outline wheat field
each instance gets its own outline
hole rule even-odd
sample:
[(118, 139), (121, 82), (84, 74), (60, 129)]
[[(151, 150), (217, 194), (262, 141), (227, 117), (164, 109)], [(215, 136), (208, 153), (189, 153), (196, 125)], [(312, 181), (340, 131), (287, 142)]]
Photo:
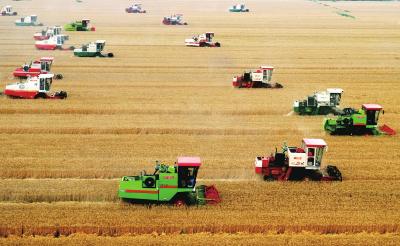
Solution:
[[(235, 2), (224, 0), (189, 0), (141, 1), (148, 13), (141, 15), (124, 13), (129, 1), (55, 0), (1, 1), (0, 5), (11, 4), (20, 15), (36, 14), (45, 25), (62, 25), (76, 19), (90, 18), (97, 31), (86, 33), (70, 33), (66, 46), (77, 46), (98, 39), (106, 39), (106, 52), (114, 52), (115, 58), (77, 58), (69, 51), (35, 51), (32, 35), (42, 27), (16, 27), (13, 23), (16, 17), (0, 17), (0, 88), (15, 80), (11, 75), (13, 70), (25, 62), (44, 56), (54, 56), (53, 73), (63, 73), (65, 79), (54, 81), (52, 89), (68, 91), (67, 100), (16, 100), (0, 95), (0, 244), (16, 245), (115, 244), (140, 243), (146, 245), (202, 244), (339, 245), (395, 245), (400, 239), (400, 136), (360, 137), (339, 137), (326, 135), (322, 129), (323, 116), (302, 117), (291, 114), (292, 102), (316, 91), (336, 86), (345, 89), (341, 105), (358, 108), (364, 103), (379, 103), (386, 109), (379, 121), (400, 130), (400, 33), (400, 2), (342, 2), (294, 0), (247, 0), (250, 13), (228, 13), (227, 8)], [(216, 185), (224, 201), (216, 206), (182, 208), (123, 204), (117, 197), (118, 179), (124, 175), (134, 175), (144, 169), (151, 171), (156, 160), (172, 163), (181, 155), (196, 155), (202, 158), (203, 164), (199, 172), (199, 183)], [(299, 145), (303, 137), (323, 138), (330, 145), (323, 162), (335, 165), (341, 170), (344, 180), (340, 183), (265, 183), (254, 176), (253, 163), (255, 156), (268, 155), (285, 142), (291, 145)], [(231, 87), (232, 76), (261, 65), (274, 65), (273, 79), (285, 85), (281, 90), (238, 90)], [(222, 44), (221, 48), (188, 48), (183, 45), (184, 39), (207, 31), (216, 32), (215, 40)], [(162, 17), (181, 12), (189, 26), (165, 26), (161, 24)]]

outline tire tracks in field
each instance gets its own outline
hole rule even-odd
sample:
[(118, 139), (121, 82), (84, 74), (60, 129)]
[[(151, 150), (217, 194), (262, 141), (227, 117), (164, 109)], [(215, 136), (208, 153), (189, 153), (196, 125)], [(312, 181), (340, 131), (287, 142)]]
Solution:
[(209, 115), (236, 116), (256, 116), (275, 115), (279, 115), (280, 111), (264, 110), (243, 110), (239, 111), (235, 110), (216, 110), (218, 111), (210, 110), (171, 110), (149, 109), (81, 109), (69, 108), (51, 109), (47, 108), (41, 109), (31, 108), (33, 109), (20, 108), (16, 108), (12, 109), (8, 108), (0, 108), (0, 114), (5, 115), (29, 114), (36, 115), (50, 114), (51, 115), (117, 115), (121, 114), (128, 115), (201, 115), (205, 116)]
[(213, 136), (211, 135), (220, 136), (231, 136), (260, 135), (277, 134), (275, 135), (286, 134), (291, 131), (293, 134), (301, 134), (300, 130), (274, 129), (273, 127), (261, 129), (257, 128), (214, 128), (164, 128), (158, 127), (150, 128), (142, 127), (120, 128), (104, 128), (82, 127), (45, 128), (39, 127), (0, 127), (0, 134), (38, 134), (42, 135), (47, 134), (73, 135), (71, 134), (88, 135), (94, 135), (98, 134), (103, 135), (111, 134), (116, 135), (196, 135)]

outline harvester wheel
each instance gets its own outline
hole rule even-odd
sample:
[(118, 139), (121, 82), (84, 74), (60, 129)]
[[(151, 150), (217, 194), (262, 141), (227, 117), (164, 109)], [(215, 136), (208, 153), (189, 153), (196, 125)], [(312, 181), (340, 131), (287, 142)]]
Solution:
[(38, 93), (34, 98), (35, 99), (43, 99), (47, 98), (46, 94), (42, 93)]
[(145, 179), (144, 182), (144, 183), (146, 187), (154, 187), (155, 183), (155, 181), (153, 177), (149, 177)]
[(275, 178), (271, 175), (266, 176), (268, 175), (266, 175), (263, 177), (264, 181), (271, 182), (271, 181), (275, 181)]
[(218, 42), (216, 42), (215, 45), (215, 47), (221, 47), (221, 44)]
[(174, 202), (174, 206), (179, 207), (185, 206), (186, 204), (185, 200), (182, 198), (177, 198)]
[(106, 55), (110, 58), (114, 57), (113, 53), (109, 53)]

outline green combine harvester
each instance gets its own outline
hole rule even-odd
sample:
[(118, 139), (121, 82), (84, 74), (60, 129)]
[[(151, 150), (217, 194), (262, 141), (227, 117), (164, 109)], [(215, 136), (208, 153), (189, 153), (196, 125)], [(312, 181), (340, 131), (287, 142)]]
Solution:
[(102, 52), (105, 46), (105, 40), (97, 40), (94, 42), (92, 42), (88, 44), (84, 45), (80, 48), (78, 48), (74, 49), (74, 55), (80, 57), (114, 57), (113, 53), (107, 53), (106, 55), (102, 54)]
[(196, 179), (198, 171), (201, 165), (200, 157), (179, 157), (174, 166), (170, 166), (163, 164), (157, 162), (154, 173), (148, 174), (143, 170), (139, 176), (123, 176), (119, 184), (118, 196), (125, 201), (137, 203), (171, 203), (177, 206), (188, 205), (195, 205), (216, 204), (221, 201), (218, 191), (214, 186), (206, 186), (204, 185), (196, 186)]
[(333, 135), (383, 135), (381, 134), (390, 135), (395, 135), (396, 131), (385, 124), (385, 125), (378, 127), (378, 121), (380, 112), (384, 113), (382, 106), (375, 104), (363, 104), (361, 109), (357, 110), (350, 108), (345, 108), (334, 118), (326, 118), (324, 121), (324, 129), (328, 132)]
[(325, 91), (317, 92), (312, 95), (309, 95), (305, 100), (301, 101), (298, 100), (293, 103), (293, 111), (300, 115), (326, 115), (331, 113), (337, 115), (340, 111), (338, 108), (341, 100), (341, 96), (343, 92), (343, 90), (339, 88), (329, 88)]
[(90, 26), (90, 20), (88, 19), (84, 19), (80, 21), (76, 21), (65, 25), (64, 28), (65, 31), (95, 31), (95, 27)]

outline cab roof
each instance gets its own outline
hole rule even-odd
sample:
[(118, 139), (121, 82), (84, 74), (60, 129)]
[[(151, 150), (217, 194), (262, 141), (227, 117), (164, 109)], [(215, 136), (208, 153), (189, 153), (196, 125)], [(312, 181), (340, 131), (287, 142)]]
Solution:
[(191, 167), (198, 167), (202, 164), (201, 163), (200, 157), (178, 157), (177, 163), (178, 167), (182, 166)]
[(367, 110), (381, 110), (384, 108), (378, 104), (363, 104), (362, 107)]
[(273, 66), (267, 65), (264, 65), (260, 66), (260, 69), (267, 70), (272, 70), (275, 68)]
[(308, 147), (323, 147), (327, 146), (327, 143), (322, 139), (316, 139), (304, 138), (303, 140), (304, 144)]
[(41, 57), (40, 60), (47, 61), (53, 61), (54, 59), (54, 57)]
[(330, 93), (343, 93), (343, 89), (339, 88), (329, 88), (326, 90)]

